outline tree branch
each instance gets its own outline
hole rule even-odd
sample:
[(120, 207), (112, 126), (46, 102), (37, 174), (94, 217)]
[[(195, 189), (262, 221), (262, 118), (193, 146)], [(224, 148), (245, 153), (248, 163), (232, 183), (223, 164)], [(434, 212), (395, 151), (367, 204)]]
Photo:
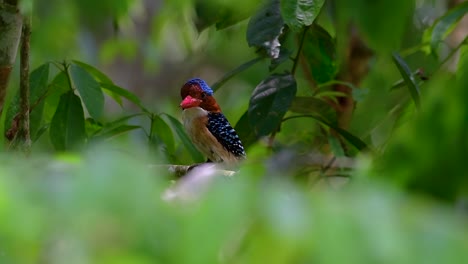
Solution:
[(22, 143), (23, 147), (26, 152), (29, 152), (31, 144), (30, 131), (29, 99), (30, 95), (29, 78), (29, 68), (30, 46), (30, 41), (31, 29), (30, 20), (29, 16), (24, 18), (21, 42), (21, 47), (20, 80), (20, 121), (20, 139)]
[(22, 19), (18, 9), (15, 5), (10, 5), (10, 3), (15, 3), (18, 1), (7, 1), (4, 3), (0, 3), (0, 78), (0, 115), (3, 110), (4, 102), (9, 79), (15, 60), (18, 47), (21, 35)]
[[(194, 168), (198, 165), (202, 165), (204, 164), (188, 165), (182, 165), (163, 164), (159, 165), (148, 165), (149, 168), (152, 169), (158, 170), (163, 169), (168, 171), (177, 179), (181, 178), (187, 174)], [(216, 169), (216, 172), (221, 175), (229, 177), (234, 175), (236, 173), (235, 171), (219, 169)]]

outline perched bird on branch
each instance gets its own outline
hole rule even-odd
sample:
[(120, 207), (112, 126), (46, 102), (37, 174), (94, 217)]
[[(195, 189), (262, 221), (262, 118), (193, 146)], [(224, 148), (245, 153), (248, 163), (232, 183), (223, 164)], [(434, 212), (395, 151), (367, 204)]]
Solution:
[(246, 157), (244, 148), (236, 132), (223, 114), (213, 95), (213, 90), (208, 86), (204, 80), (198, 78), (194, 78), (185, 83), (181, 89), (181, 93), (182, 101), (180, 105), (183, 109), (182, 118), (184, 126), (189, 136), (196, 147), (212, 162), (223, 162), (229, 164), (235, 164)]

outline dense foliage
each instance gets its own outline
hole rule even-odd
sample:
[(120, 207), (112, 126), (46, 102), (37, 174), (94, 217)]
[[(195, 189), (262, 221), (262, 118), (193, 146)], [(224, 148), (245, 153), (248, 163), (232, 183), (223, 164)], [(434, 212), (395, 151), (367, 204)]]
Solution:
[[(33, 17), (31, 52), (34, 67), (30, 74), (30, 133), (33, 146), (28, 156), (16, 149), (24, 143), (18, 136), (21, 127), (20, 92), (15, 92), (16, 80), (12, 80), (2, 118), (5, 146), (0, 167), (0, 261), (7, 263), (366, 263), (458, 263), (468, 257), (467, 207), (468, 175), (464, 162), (468, 154), (468, 41), (466, 35), (454, 45), (450, 39), (468, 10), (468, 1), (446, 8), (430, 1), (298, 0), (235, 1), (197, 0), (164, 1), (151, 21), (151, 35), (138, 35), (136, 18), (143, 13), (145, 1), (132, 0), (80, 1), (52, 1), (48, 4), (20, 0), (20, 11)], [(187, 79), (176, 71), (176, 90), (158, 98), (148, 98), (115, 82), (100, 66), (138, 58), (150, 72), (162, 71), (174, 62), (182, 69), (190, 60), (203, 62), (197, 68), (222, 68), (222, 74), (191, 70), (198, 75), (205, 73), (226, 115), (232, 122), (247, 150), (248, 159), (233, 177), (212, 177), (217, 171), (197, 179), (197, 171), (176, 183), (164, 164), (193, 164), (204, 160), (185, 133), (178, 117), (178, 88)], [(97, 39), (110, 23), (115, 33), (98, 46), (90, 43), (89, 31)], [(119, 114), (108, 113), (111, 102), (119, 107)], [(438, 15), (426, 18), (427, 9), (440, 11)]]

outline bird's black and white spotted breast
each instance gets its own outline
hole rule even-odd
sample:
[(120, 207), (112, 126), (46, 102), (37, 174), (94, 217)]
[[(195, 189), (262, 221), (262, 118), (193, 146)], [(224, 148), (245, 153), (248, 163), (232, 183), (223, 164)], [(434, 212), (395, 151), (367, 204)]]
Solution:
[(222, 113), (208, 113), (208, 119), (207, 128), (215, 137), (221, 144), (225, 149), (232, 153), (239, 158), (243, 158), (246, 156), (244, 148), (236, 132)]

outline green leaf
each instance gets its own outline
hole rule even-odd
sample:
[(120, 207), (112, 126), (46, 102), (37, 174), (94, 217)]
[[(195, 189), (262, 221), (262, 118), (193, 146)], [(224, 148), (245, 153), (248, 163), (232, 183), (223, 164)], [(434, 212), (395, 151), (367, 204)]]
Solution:
[(334, 124), (336, 123), (337, 119), (336, 111), (334, 109), (331, 105), (323, 100), (313, 97), (295, 97), (289, 109), (292, 112), (303, 114), (317, 114), (323, 117), (330, 122)]
[(341, 145), (339, 140), (335, 137), (331, 135), (328, 136), (328, 141), (331, 149), (335, 157), (341, 157), (345, 156), (345, 153), (343, 148)]
[[(123, 125), (124, 123), (126, 126), (126, 122), (131, 119), (139, 116), (146, 115), (146, 113), (136, 113), (138, 114), (133, 114), (121, 117), (111, 122), (110, 122), (98, 125), (102, 128), (90, 134), (97, 137), (101, 137), (102, 134), (105, 134), (112, 130), (116, 129), (118, 127)], [(87, 122), (89, 119), (88, 117)]]
[(267, 54), (267, 56), (275, 59), (279, 57), (280, 53), (280, 42), (279, 38), (283, 32), (284, 22), (281, 16), (279, 4), (280, 5), (279, 0), (268, 0), (267, 4), (260, 9), (249, 21), (247, 31), (247, 42), (250, 47), (256, 47)]
[[(461, 84), (462, 86), (466, 84), (468, 84), (468, 74), (466, 74), (468, 70), (468, 45), (465, 45), (461, 47), (459, 52), (460, 52), (459, 62), (457, 68), (457, 83)], [(467, 41), (467, 39), (464, 40)]]
[(103, 93), (99, 84), (90, 73), (81, 67), (76, 64), (72, 64), (69, 69), (70, 71), (70, 77), (74, 87), (78, 90), (83, 102), (87, 109), (89, 113), (94, 119), (99, 120), (102, 114), (104, 106), (104, 97)]
[(198, 151), (192, 143), (190, 139), (187, 135), (184, 128), (180, 122), (175, 118), (169, 115), (165, 114), (165, 115), (168, 119), (171, 126), (178, 136), (184, 146), (189, 152), (192, 158), (193, 162), (203, 162), (204, 158), (202, 154)]
[[(72, 60), (73, 63), (81, 67), (87, 71), (92, 75), (101, 83), (114, 84), (112, 80), (105, 74), (95, 67), (89, 64), (80, 61), (74, 60)], [(122, 101), (120, 96), (112, 91), (106, 90), (105, 92), (121, 106), (122, 106)]]
[(100, 83), (101, 87), (106, 90), (110, 91), (116, 94), (125, 98), (136, 105), (143, 111), (149, 113), (149, 112), (144, 106), (141, 101), (136, 95), (129, 91), (114, 84), (106, 83)]
[(258, 6), (258, 1), (243, 0), (235, 2), (231, 1), (205, 0), (196, 0), (194, 4), (196, 14), (195, 25), (199, 33), (200, 32), (214, 24), (216, 24), (216, 29), (220, 30), (236, 24), (243, 20), (249, 18)]
[(30, 114), (30, 134), (32, 138), (35, 138), (38, 130), (40, 129), (42, 121), (44, 109), (45, 100), (45, 96), (47, 92), (48, 87), (49, 69), (49, 63), (45, 63), (39, 67), (30, 74), (30, 107), (31, 105)]
[(243, 145), (246, 149), (258, 140), (258, 138), (255, 133), (250, 124), (248, 117), (248, 111), (246, 111), (241, 117), (235, 126), (235, 129)]
[(170, 127), (160, 116), (156, 115), (153, 116), (152, 125), (152, 136), (151, 140), (153, 144), (158, 145), (164, 144), (165, 149), (169, 155), (174, 155), (175, 153), (175, 145), (173, 133)]
[(196, 27), (198, 32), (202, 32), (205, 29), (213, 25), (219, 20), (219, 16), (220, 10), (219, 6), (213, 5), (213, 3), (205, 0), (197, 0), (195, 1), (194, 2), (194, 9), (196, 16), (194, 23)]
[(38, 129), (34, 136), (31, 136), (31, 139), (33, 143), (37, 141), (45, 132), (49, 129), (50, 123), (46, 123), (48, 124), (45, 124)]
[(318, 16), (325, 1), (326, 0), (281, 0), (281, 14), (283, 18), (286, 23), (292, 30), (297, 32), (301, 30), (305, 26), (310, 26)]
[[(254, 1), (244, 0), (244, 3), (239, 3), (234, 9), (233, 7), (229, 8), (229, 7), (223, 10), (219, 13), (219, 18), (216, 24), (216, 29), (221, 30), (236, 24), (250, 17), (256, 9), (259, 4)], [(234, 1), (230, 3), (235, 3)]]
[(320, 122), (336, 131), (339, 134), (360, 151), (364, 150), (368, 148), (366, 143), (364, 142), (356, 136), (346, 130), (341, 128), (336, 125), (329, 122), (321, 117), (314, 115), (308, 115), (308, 117), (310, 117)]
[(336, 60), (336, 55), (335, 42), (327, 31), (322, 27), (316, 24), (314, 24), (311, 28), (307, 30), (304, 41), (302, 52), (307, 62), (312, 76), (316, 82), (320, 84), (328, 82), (334, 79), (338, 71), (338, 68)]
[(103, 128), (103, 124), (97, 121), (92, 118), (86, 118), (85, 123), (85, 130), (87, 134), (88, 139), (89, 138), (94, 135), (100, 132)]
[(435, 54), (437, 54), (437, 49), (439, 45), (452, 31), (456, 26), (459, 21), (468, 13), (468, 2), (464, 2), (459, 4), (450, 10), (441, 17), (436, 20), (433, 25), (424, 32), (423, 38), (423, 42), (427, 43), (428, 42), (430, 43), (431, 51)]
[[(44, 108), (44, 102), (45, 98), (43, 98), (47, 92), (47, 86), (49, 74), (49, 63), (45, 63), (40, 66), (30, 73), (29, 87), (30, 89), (30, 133), (32, 138), (35, 138), (35, 134), (40, 128), (43, 116)], [(11, 128), (13, 120), (19, 112), (20, 108), (20, 96), (18, 90), (8, 107), (5, 119), (5, 131), (7, 131)]]
[(61, 96), (57, 109), (50, 125), (49, 137), (56, 150), (62, 151), (69, 150), (80, 145), (85, 143), (86, 139), (85, 126), (84, 113), (80, 99), (73, 91), (69, 91)]
[(251, 126), (254, 130), (257, 136), (262, 136), (267, 135), (278, 129), (284, 115), (288, 110), (294, 98), (297, 89), (294, 77), (290, 74), (275, 74), (262, 81), (254, 90), (250, 100), (248, 114), (248, 118)]
[(142, 127), (140, 126), (132, 125), (128, 125), (124, 124), (126, 125), (122, 125), (112, 128), (114, 129), (107, 130), (104, 132), (100, 133), (97, 135), (93, 137), (93, 139), (102, 140), (106, 139), (110, 139), (114, 137), (118, 136), (137, 129), (142, 129)]
[(393, 60), (404, 80), (409, 90), (411, 96), (417, 108), (421, 107), (420, 106), (420, 94), (418, 85), (409, 67), (406, 63), (400, 56), (398, 53), (394, 52), (392, 55)]
[(113, 84), (113, 81), (105, 74), (95, 67), (89, 64), (76, 60), (72, 60), (73, 63), (80, 67), (84, 69), (89, 73), (95, 77), (99, 82), (104, 83), (108, 83)]
[(62, 71), (56, 75), (48, 87), (49, 93), (45, 101), (44, 112), (44, 122), (51, 122), (52, 118), (56, 111), (61, 95), (72, 89), (70, 86), (66, 72)]

